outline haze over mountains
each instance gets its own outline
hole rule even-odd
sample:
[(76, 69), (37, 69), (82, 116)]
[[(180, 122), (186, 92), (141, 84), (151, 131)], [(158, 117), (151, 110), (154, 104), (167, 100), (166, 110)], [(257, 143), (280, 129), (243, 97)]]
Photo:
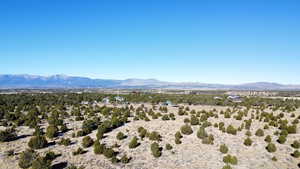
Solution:
[(61, 75), (46, 76), (30, 75), (16, 75), (9, 74), (5, 75), (0, 75), (0, 88), (4, 89), (15, 88), (125, 88), (136, 88), (147, 89), (154, 88), (177, 89), (193, 89), (218, 90), (216, 89), (225, 90), (300, 90), (300, 85), (286, 85), (275, 83), (265, 82), (249, 83), (237, 85), (211, 84), (207, 83), (171, 82), (160, 81), (155, 79), (128, 79), (124, 80), (102, 79), (93, 79), (85, 77), (80, 77)]

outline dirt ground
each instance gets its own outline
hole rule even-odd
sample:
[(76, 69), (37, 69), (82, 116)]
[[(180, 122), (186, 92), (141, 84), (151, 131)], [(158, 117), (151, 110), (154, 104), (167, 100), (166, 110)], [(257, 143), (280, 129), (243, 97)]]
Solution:
[[(290, 154), (295, 150), (290, 146), (293, 140), (300, 139), (299, 128), (297, 134), (289, 135), (285, 144), (280, 144), (276, 142), (277, 136), (272, 135), (276, 130), (272, 127), (264, 131), (265, 137), (258, 137), (254, 135), (255, 131), (259, 128), (263, 128), (264, 124), (258, 121), (254, 121), (250, 130), (252, 134), (251, 138), (253, 142), (252, 146), (248, 147), (243, 144), (246, 137), (244, 129), (236, 135), (233, 135), (221, 132), (218, 128), (211, 126), (206, 129), (207, 132), (214, 135), (214, 144), (210, 145), (202, 144), (200, 139), (197, 138), (196, 133), (200, 126), (192, 126), (193, 130), (193, 134), (189, 135), (184, 135), (182, 139), (182, 144), (175, 144), (175, 134), (184, 123), (184, 119), (191, 116), (178, 116), (178, 108), (169, 106), (167, 112), (176, 114), (176, 120), (172, 120), (164, 121), (159, 118), (148, 122), (140, 120), (127, 123), (123, 126), (114, 130), (104, 135), (107, 136), (100, 142), (110, 145), (117, 143), (120, 147), (114, 149), (119, 151), (120, 156), (126, 154), (133, 159), (127, 164), (113, 164), (102, 155), (95, 155), (92, 147), (85, 149), (89, 152), (74, 157), (71, 153), (80, 146), (81, 148), (82, 137), (76, 138), (72, 138), (72, 134), (75, 130), (80, 129), (82, 122), (66, 120), (68, 128), (73, 129), (55, 139), (56, 141), (63, 137), (71, 139), (74, 144), (66, 147), (58, 144), (37, 151), (40, 152), (46, 152), (50, 150), (62, 155), (54, 160), (52, 164), (62, 165), (66, 162), (74, 164), (78, 166), (83, 165), (87, 169), (111, 169), (115, 168), (134, 169), (197, 169), (201, 168), (206, 169), (220, 169), (225, 165), (223, 161), (223, 155), (219, 150), (220, 144), (226, 144), (229, 149), (229, 154), (234, 155), (238, 158), (238, 165), (231, 165), (235, 169), (296, 169), (300, 159), (293, 158)], [(12, 149), (18, 154), (28, 148), (27, 144), (34, 130), (27, 127), (17, 127), (18, 135), (23, 135), (24, 137), (17, 140), (6, 143), (0, 143), (0, 169), (14, 169), (18, 168), (18, 155), (7, 157), (4, 152)], [(137, 128), (141, 126), (150, 131), (158, 131), (162, 137), (162, 141), (158, 143), (163, 149), (161, 158), (154, 158), (151, 153), (150, 148), (151, 141), (149, 139), (139, 140), (140, 146), (134, 149), (128, 149), (129, 143), (134, 136), (138, 136)], [(208, 119), (212, 124), (223, 121), (227, 127), (230, 123), (237, 128), (241, 125), (242, 121), (235, 120), (234, 118), (226, 119), (221, 114), (218, 118), (210, 118)], [(229, 107), (211, 106), (189, 106), (191, 110), (199, 111), (204, 110), (209, 111), (215, 109), (219, 112), (221, 110), (225, 110)], [(265, 148), (267, 144), (264, 140), (266, 135), (270, 135), (277, 148), (276, 153), (269, 153)], [(128, 137), (123, 140), (117, 140), (116, 136), (119, 131), (124, 132)], [(168, 142), (173, 146), (173, 150), (166, 150), (164, 147)], [(97, 130), (88, 135), (95, 139)], [(275, 155), (278, 161), (270, 160)], [(300, 109), (295, 112), (297, 117), (300, 113)], [(145, 104), (145, 106), (151, 108), (151, 104)], [(137, 104), (133, 107), (141, 106)]]

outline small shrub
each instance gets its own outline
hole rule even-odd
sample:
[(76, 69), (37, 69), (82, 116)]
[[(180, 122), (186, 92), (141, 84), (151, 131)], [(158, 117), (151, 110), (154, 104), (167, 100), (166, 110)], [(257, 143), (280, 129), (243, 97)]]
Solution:
[(69, 130), (66, 125), (65, 122), (62, 126), (61, 124), (60, 130), (63, 134), (64, 133), (68, 131)]
[(203, 139), (209, 136), (208, 135), (206, 132), (204, 127), (200, 127), (198, 131), (197, 132), (197, 136), (199, 139)]
[(260, 137), (264, 136), (264, 131), (262, 129), (258, 129), (255, 134), (256, 136)]
[(60, 145), (69, 146), (71, 143), (71, 141), (68, 137), (67, 139), (63, 138), (57, 143)]
[(269, 125), (267, 123), (264, 127), (264, 129), (269, 129)]
[(296, 158), (300, 157), (300, 152), (297, 150), (295, 150), (292, 154), (292, 156)]
[(159, 146), (158, 143), (154, 142), (156, 143), (152, 143), (151, 145), (151, 149), (152, 155), (156, 158), (160, 157), (161, 155), (161, 151)]
[(127, 137), (123, 134), (125, 133), (119, 132), (118, 133), (116, 137), (118, 140), (122, 140), (126, 138)]
[(139, 146), (138, 139), (135, 135), (129, 144), (129, 148), (131, 149), (135, 148)]
[(237, 131), (232, 125), (229, 125), (226, 130), (227, 133), (229, 134), (236, 135)]
[(224, 144), (220, 145), (220, 152), (224, 154), (225, 154), (229, 151), (228, 147)]
[(277, 141), (281, 144), (284, 144), (286, 141), (286, 136), (284, 135), (280, 135)]
[(48, 159), (41, 157), (39, 157), (35, 159), (32, 163), (31, 169), (51, 169), (51, 164), (52, 160), (46, 160)]
[(270, 143), (272, 140), (270, 135), (267, 135), (264, 140), (266, 142)]
[(186, 124), (187, 125), (182, 126), (181, 129), (181, 133), (187, 135), (189, 135), (193, 133), (193, 131), (191, 127), (192, 126), (190, 126)]
[(48, 126), (46, 131), (46, 135), (48, 138), (52, 138), (57, 137), (59, 129), (58, 131), (58, 128), (55, 126), (51, 125), (49, 126)]
[(119, 160), (115, 155), (113, 156), (112, 157), (110, 161), (114, 164), (118, 163), (119, 161)]
[(87, 136), (83, 138), (82, 141), (82, 146), (85, 148), (92, 146), (94, 142), (92, 138), (89, 136)]
[(141, 138), (142, 140), (145, 136), (146, 138), (147, 133), (148, 133), (146, 129), (142, 128), (140, 128), (138, 129), (139, 135)]
[(230, 165), (226, 164), (225, 167), (224, 165), (222, 169), (232, 169), (232, 167)]
[(33, 161), (37, 158), (37, 154), (34, 150), (30, 149), (26, 149), (28, 150), (23, 151), (20, 155), (18, 163), (19, 167), (25, 169), (29, 168), (32, 164)]
[(17, 135), (15, 129), (13, 128), (10, 128), (6, 129), (4, 131), (0, 131), (0, 142), (6, 142), (11, 141), (15, 139), (16, 139)]
[(268, 152), (270, 152), (271, 153), (276, 151), (277, 149), (275, 145), (276, 144), (270, 143), (269, 143), (266, 148)]
[(104, 144), (100, 144), (99, 140), (96, 140), (93, 146), (94, 148), (94, 153), (97, 154), (103, 154), (105, 148)]
[(291, 146), (296, 149), (299, 149), (300, 147), (300, 142), (296, 140), (292, 143), (292, 145)]
[(252, 141), (249, 137), (244, 140), (244, 145), (249, 146), (253, 145), (252, 144)]
[(126, 164), (130, 162), (130, 157), (129, 159), (125, 153), (124, 157), (123, 155), (121, 159), (120, 158), (121, 163)]
[(252, 135), (252, 134), (248, 129), (247, 132), (244, 134), (249, 137)]
[(175, 144), (181, 144), (182, 143), (180, 139), (181, 138), (175, 138)]
[(193, 125), (198, 125), (199, 124), (199, 120), (196, 116), (192, 115), (191, 118), (190, 122), (192, 126)]
[(80, 154), (84, 154), (85, 152), (80, 146), (77, 150), (72, 152), (73, 155), (75, 156)]
[(45, 137), (43, 136), (34, 136), (29, 140), (28, 145), (29, 147), (33, 149), (40, 149), (45, 147), (48, 143)]
[(172, 145), (168, 143), (168, 145), (167, 143), (165, 147), (168, 151), (169, 150), (173, 149)]
[(277, 159), (274, 155), (272, 158), (272, 161), (277, 161)]
[(86, 135), (86, 132), (85, 134), (83, 130), (79, 130), (76, 135), (77, 137), (81, 137)]
[(150, 133), (149, 138), (150, 140), (155, 141), (160, 141), (161, 139), (161, 137), (159, 133), (155, 131), (154, 131)]
[(288, 126), (287, 129), (288, 133), (291, 134), (296, 134), (297, 132), (297, 126), (295, 125), (290, 125), (292, 126)]
[(113, 158), (111, 157), (115, 156), (116, 152), (111, 148), (105, 148), (103, 153), (106, 158)]
[(235, 156), (227, 155), (223, 157), (223, 162), (228, 164), (229, 163), (235, 165), (239, 162), (238, 161), (236, 157)]
[(178, 138), (179, 139), (183, 137), (179, 131), (177, 133), (176, 131), (175, 138)]
[(202, 143), (205, 144), (213, 144), (214, 138), (212, 134), (209, 135), (209, 136), (202, 139)]
[(166, 114), (162, 116), (162, 120), (165, 121), (170, 120), (169, 116)]

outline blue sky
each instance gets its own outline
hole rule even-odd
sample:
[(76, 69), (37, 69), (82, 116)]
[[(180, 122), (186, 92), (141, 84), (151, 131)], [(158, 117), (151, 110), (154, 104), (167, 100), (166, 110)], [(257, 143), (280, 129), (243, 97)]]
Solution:
[(2, 0), (0, 7), (0, 74), (32, 74), (43, 75), (62, 74), (110, 79), (143, 78), (155, 78), (161, 80), (179, 82), (184, 81), (233, 84), (260, 81), (266, 81), (290, 84), (300, 84), (300, 1), (296, 0), (218, 0), (144, 0), (37, 0)]

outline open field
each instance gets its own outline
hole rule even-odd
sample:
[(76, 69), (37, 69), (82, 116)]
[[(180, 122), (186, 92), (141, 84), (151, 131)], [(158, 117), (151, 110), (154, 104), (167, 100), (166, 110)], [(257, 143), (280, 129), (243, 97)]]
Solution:
[[(165, 105), (162, 98), (172, 100), (172, 96), (163, 95), (146, 97), (149, 101), (141, 100), (146, 96), (139, 96), (133, 97), (124, 95), (127, 104), (118, 102), (103, 103), (102, 99), (115, 96), (101, 96), (101, 99), (95, 96), (64, 94), (65, 95), (46, 94), (48, 95), (22, 96), (1, 96), (1, 119), (0, 168), (13, 169), (23, 167), (21, 162), (26, 161), (33, 168), (73, 168), (81, 166), (88, 169), (106, 168), (167, 169), (205, 168), (210, 169), (224, 168), (245, 169), (293, 169), (299, 168), (300, 131), (298, 122), (300, 117), (299, 102), (290, 100), (286, 101), (269, 99), (255, 102), (251, 99), (246, 99), (241, 103), (234, 103), (224, 100), (220, 103), (205, 97), (207, 104), (190, 104), (184, 103), (185, 97), (202, 100), (193, 96), (183, 96), (182, 102), (173, 100), (176, 104)], [(24, 159), (24, 151), (30, 148), (34, 150), (35, 157)], [(39, 141), (31, 141), (37, 138), (46, 139), (47, 143), (43, 144)], [(70, 143), (60, 144), (63, 139), (70, 139)], [(8, 134), (3, 131), (11, 129), (16, 131)], [(80, 147), (83, 152), (74, 153)], [(159, 97), (159, 102), (150, 103)], [(49, 152), (56, 154), (51, 156)], [(17, 101), (21, 99), (23, 103)]]

